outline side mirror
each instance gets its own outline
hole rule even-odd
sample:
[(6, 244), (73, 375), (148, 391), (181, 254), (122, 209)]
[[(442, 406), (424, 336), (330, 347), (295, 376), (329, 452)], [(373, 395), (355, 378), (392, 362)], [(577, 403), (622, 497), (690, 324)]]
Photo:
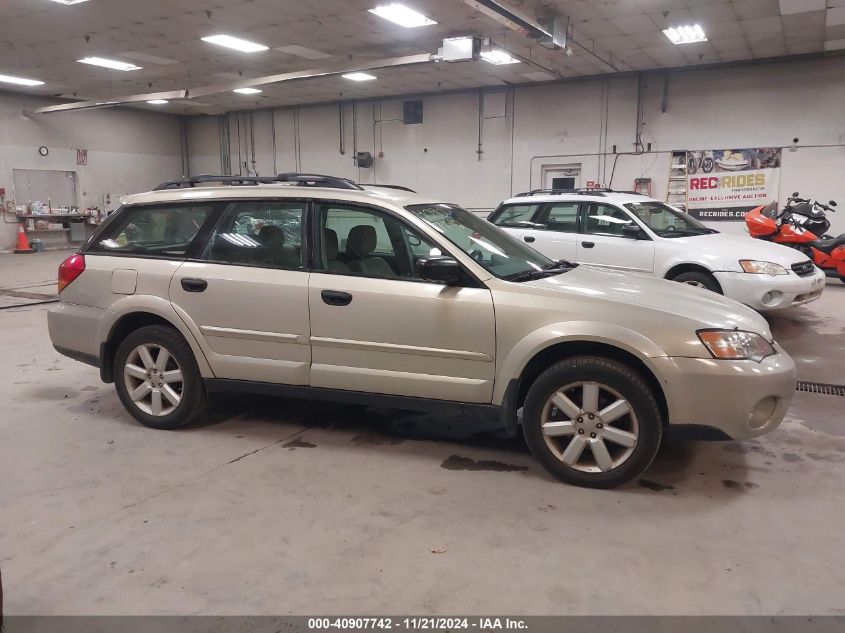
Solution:
[(829, 206), (834, 207), (838, 206), (837, 205), (837, 202), (833, 200), (832, 199), (829, 203)]
[(632, 223), (627, 225), (623, 226), (622, 231), (622, 235), (627, 238), (634, 239), (640, 239), (642, 235), (642, 229), (637, 225)]
[(795, 198), (799, 197), (800, 193), (798, 192), (793, 192), (792, 197)]
[(417, 262), (417, 272), (419, 277), (427, 281), (441, 282), (450, 285), (456, 284), (460, 281), (461, 275), (460, 265), (454, 258), (446, 256), (440, 256), (421, 259)]

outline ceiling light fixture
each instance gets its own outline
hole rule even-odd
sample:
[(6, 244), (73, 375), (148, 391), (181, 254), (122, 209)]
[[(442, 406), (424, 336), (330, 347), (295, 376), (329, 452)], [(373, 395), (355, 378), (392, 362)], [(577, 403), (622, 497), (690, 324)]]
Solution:
[(238, 88), (231, 91), (238, 94), (243, 94), (247, 95), (256, 94), (262, 93), (262, 90), (256, 88), (248, 87)]
[(168, 100), (160, 99), (154, 99), (152, 100), (148, 100), (147, 103), (153, 105), (164, 105), (169, 103), (169, 101)]
[(54, 2), (65, 5), (73, 5), (88, 1), (89, 0), (51, 0)]
[(371, 74), (363, 72), (353, 72), (344, 74), (341, 76), (345, 79), (356, 81), (362, 81), (375, 80), (377, 77)]
[(424, 26), (437, 24), (437, 22), (428, 18), (420, 13), (400, 3), (393, 3), (386, 5), (381, 5), (368, 10), (372, 14), (395, 23), (406, 28), (414, 28)]
[(678, 45), (709, 41), (703, 29), (698, 23), (694, 25), (687, 25), (676, 27), (670, 27), (662, 31), (673, 44)]
[(227, 35), (214, 35), (200, 38), (203, 41), (232, 49), (246, 53), (251, 53), (269, 50), (267, 46)]
[(506, 51), (501, 49), (490, 49), (492, 50), (482, 51), (480, 55), (483, 60), (495, 65), (503, 65), (520, 63), (520, 60), (516, 59)]
[(42, 81), (36, 80), (1, 74), (0, 75), (0, 82), (13, 84), (27, 86), (35, 86), (42, 85), (45, 83)]
[(87, 57), (76, 61), (81, 63), (103, 67), (115, 70), (125, 71), (140, 70), (142, 67), (129, 63), (97, 57)]

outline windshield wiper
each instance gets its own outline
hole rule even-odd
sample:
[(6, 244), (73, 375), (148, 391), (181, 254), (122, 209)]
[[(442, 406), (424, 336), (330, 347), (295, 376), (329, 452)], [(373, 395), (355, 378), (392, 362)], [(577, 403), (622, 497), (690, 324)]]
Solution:
[(546, 271), (550, 270), (565, 269), (572, 269), (577, 267), (579, 265), (577, 263), (573, 263), (566, 260), (557, 260), (551, 262), (542, 269)]
[(546, 267), (540, 270), (529, 270), (502, 277), (506, 281), (514, 282), (516, 283), (549, 277), (565, 273), (577, 267), (577, 265), (563, 260), (553, 262)]

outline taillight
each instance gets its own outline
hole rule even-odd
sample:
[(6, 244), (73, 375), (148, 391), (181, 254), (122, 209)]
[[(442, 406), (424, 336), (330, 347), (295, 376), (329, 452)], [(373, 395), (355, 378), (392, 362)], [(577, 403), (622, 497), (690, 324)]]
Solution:
[(85, 262), (84, 255), (80, 254), (74, 254), (62, 262), (59, 267), (58, 274), (58, 291), (61, 292), (85, 270)]

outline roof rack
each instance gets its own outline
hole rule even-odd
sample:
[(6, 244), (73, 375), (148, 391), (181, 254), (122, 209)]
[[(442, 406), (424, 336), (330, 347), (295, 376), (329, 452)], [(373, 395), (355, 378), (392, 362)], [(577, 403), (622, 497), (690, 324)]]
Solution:
[(418, 192), (408, 187), (399, 185), (386, 184), (364, 183), (357, 183), (366, 188), (367, 186), (399, 190), (408, 192), (413, 193), (418, 193)]
[(171, 180), (159, 184), (154, 190), (156, 191), (174, 189), (192, 188), (202, 184), (215, 183), (231, 186), (255, 186), (261, 184), (268, 184), (285, 183), (298, 186), (361, 190), (364, 189), (350, 179), (316, 174), (284, 173), (276, 176), (249, 176), (231, 175), (227, 176), (221, 175), (199, 175), (186, 178)]
[(527, 192), (519, 193), (514, 197), (523, 197), (537, 195), (554, 195), (563, 194), (586, 195), (592, 195), (602, 197), (607, 193), (620, 193), (648, 197), (641, 192), (633, 191), (621, 191), (608, 188), (579, 188), (577, 189), (538, 189)]
[(555, 195), (564, 194), (591, 195), (602, 196), (606, 193), (612, 193), (614, 190), (601, 188), (597, 189), (538, 189), (527, 192), (519, 193), (514, 197), (523, 197), (537, 195)]

